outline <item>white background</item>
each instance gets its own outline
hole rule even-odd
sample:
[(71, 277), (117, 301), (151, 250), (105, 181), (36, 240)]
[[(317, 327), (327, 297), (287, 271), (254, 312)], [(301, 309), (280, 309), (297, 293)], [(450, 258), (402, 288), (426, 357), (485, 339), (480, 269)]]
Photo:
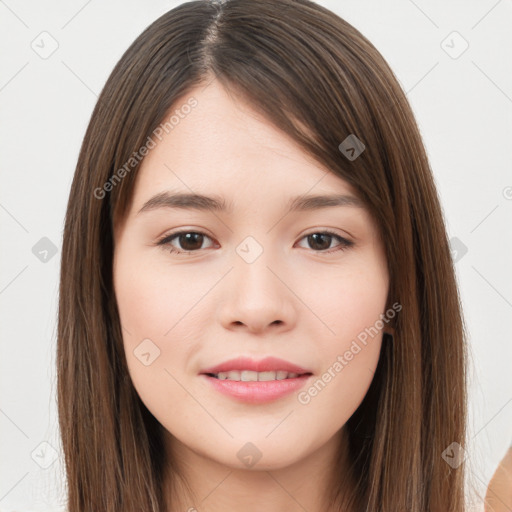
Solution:
[[(60, 455), (55, 396), (56, 318), (61, 240), (66, 203), (81, 141), (98, 95), (114, 65), (131, 42), (155, 19), (181, 2), (132, 0), (44, 1), (0, 0), (0, 105), (3, 119), (0, 125), (0, 219), (2, 258), (0, 269), (1, 383), (0, 426), (1, 438), (0, 511), (56, 510), (63, 497), (61, 458), (44, 470), (34, 460), (49, 464), (54, 450)], [(466, 449), (473, 483), (482, 494), (512, 438), (512, 350), (511, 337), (512, 289), (511, 285), (512, 141), (512, 4), (509, 0), (453, 1), (400, 0), (392, 1), (319, 1), (360, 30), (385, 57), (405, 90), (417, 118), (440, 193), (449, 237), (456, 237), (469, 249), (456, 265), (470, 341), (472, 368), (469, 439)], [(56, 245), (57, 254), (44, 263), (33, 254), (32, 247), (45, 236)], [(30, 46), (40, 44), (43, 30), (58, 42), (58, 49), (45, 60)], [(444, 51), (459, 52), (462, 42), (452, 31), (457, 31), (470, 46), (456, 59)], [(482, 504), (474, 504), (471, 510), (483, 510)]]

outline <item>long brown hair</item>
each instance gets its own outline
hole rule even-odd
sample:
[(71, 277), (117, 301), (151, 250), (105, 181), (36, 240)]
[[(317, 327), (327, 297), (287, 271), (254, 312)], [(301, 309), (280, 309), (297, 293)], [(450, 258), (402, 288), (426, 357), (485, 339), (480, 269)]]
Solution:
[[(213, 79), (247, 101), (325, 167), (357, 189), (376, 222), (386, 250), (390, 282), (388, 306), (396, 302), (403, 306), (394, 323), (394, 337), (384, 341), (374, 381), (360, 406), (347, 423), (350, 463), (355, 483), (350, 503), (352, 511), (464, 511), (464, 464), (448, 464), (443, 454), (452, 443), (466, 444), (466, 337), (457, 285), (439, 199), (425, 151), (411, 108), (393, 73), (379, 52), (358, 30), (332, 12), (308, 0), (229, 0), (223, 3), (202, 0), (185, 3), (161, 16), (136, 39), (114, 68), (95, 106), (80, 152), (68, 202), (62, 248), (57, 347), (58, 410), (67, 477), (69, 511), (166, 511), (163, 493), (164, 469), (171, 461), (164, 460), (163, 428), (142, 403), (129, 378), (112, 281), (114, 221), (126, 213), (140, 163), (131, 161), (180, 98), (192, 88)], [(357, 158), (351, 159), (338, 147), (349, 135), (355, 135), (366, 147)], [(340, 483), (345, 475), (335, 472), (327, 505), (341, 511)]]

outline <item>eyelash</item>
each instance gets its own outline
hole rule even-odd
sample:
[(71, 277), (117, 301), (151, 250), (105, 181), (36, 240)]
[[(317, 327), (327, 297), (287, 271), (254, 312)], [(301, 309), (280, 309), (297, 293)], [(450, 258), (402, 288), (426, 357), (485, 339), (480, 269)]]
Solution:
[[(181, 251), (170, 245), (171, 241), (183, 234), (198, 234), (211, 238), (205, 233), (199, 231), (187, 230), (182, 230), (177, 232), (165, 235), (156, 242), (156, 246), (169, 246), (169, 252), (179, 254), (191, 254), (200, 250), (189, 251), (185, 250)], [(344, 238), (332, 231), (328, 230), (324, 230), (322, 231), (314, 231), (303, 236), (301, 240), (314, 234), (319, 234), (331, 236), (340, 242), (340, 245), (332, 249), (316, 251), (312, 251), (321, 254), (330, 254), (339, 251), (343, 251), (348, 249), (355, 244), (351, 241)]]

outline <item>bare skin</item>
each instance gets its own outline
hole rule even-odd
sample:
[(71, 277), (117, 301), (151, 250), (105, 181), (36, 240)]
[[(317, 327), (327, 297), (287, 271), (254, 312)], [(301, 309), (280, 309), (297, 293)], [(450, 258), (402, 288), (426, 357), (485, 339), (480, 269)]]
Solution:
[(488, 486), (485, 502), (485, 512), (512, 512), (512, 447), (510, 447), (498, 466)]
[[(132, 381), (142, 401), (167, 431), (167, 456), (173, 457), (192, 488), (195, 498), (182, 489), (173, 494), (171, 474), (167, 474), (166, 494), (171, 510), (299, 512), (326, 511), (323, 501), (328, 479), (336, 469), (341, 484), (350, 487), (343, 462), (335, 468), (335, 447), (346, 442), (344, 426), (366, 395), (376, 369), (382, 341), (382, 328), (357, 350), (353, 344), (359, 334), (379, 321), (385, 312), (389, 283), (385, 254), (375, 223), (365, 208), (343, 205), (290, 213), (287, 202), (295, 196), (329, 194), (356, 194), (350, 185), (312, 160), (296, 144), (240, 100), (236, 100), (216, 82), (190, 91), (176, 104), (177, 108), (193, 95), (198, 105), (158, 142), (143, 161), (128, 214), (115, 229), (114, 284), (123, 329), (124, 345)], [(266, 403), (251, 404), (220, 394), (202, 374), (201, 370), (240, 355), (259, 360), (271, 355), (296, 364), (313, 373), (302, 390), (302, 403), (297, 392)], [(222, 196), (234, 209), (230, 212), (161, 207), (137, 213), (152, 196), (164, 191)], [(161, 351), (150, 365), (143, 364), (133, 351), (147, 338)], [(189, 233), (205, 233), (202, 238), (177, 237), (159, 246), (156, 241), (181, 229)], [(342, 242), (330, 235), (307, 236), (328, 229), (354, 244), (341, 250)], [(251, 467), (238, 453), (244, 446), (259, 460)], [(327, 371), (330, 375), (316, 394), (308, 391)], [(340, 355), (343, 359), (342, 371), (332, 370)], [(171, 247), (188, 253), (170, 253)], [(260, 253), (253, 262), (245, 258)]]

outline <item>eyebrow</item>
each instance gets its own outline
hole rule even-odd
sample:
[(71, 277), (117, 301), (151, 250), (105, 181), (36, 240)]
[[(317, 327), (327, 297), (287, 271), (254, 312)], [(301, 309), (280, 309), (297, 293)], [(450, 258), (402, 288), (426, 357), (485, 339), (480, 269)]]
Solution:
[[(137, 214), (162, 208), (190, 209), (204, 211), (212, 211), (232, 213), (233, 209), (231, 203), (227, 204), (224, 198), (217, 196), (208, 196), (200, 194), (190, 193), (176, 193), (162, 192), (150, 198), (142, 207)], [(305, 195), (292, 198), (288, 203), (288, 209), (293, 212), (306, 211), (332, 207), (348, 206), (360, 208), (364, 208), (363, 202), (355, 196), (334, 194), (334, 195)]]

